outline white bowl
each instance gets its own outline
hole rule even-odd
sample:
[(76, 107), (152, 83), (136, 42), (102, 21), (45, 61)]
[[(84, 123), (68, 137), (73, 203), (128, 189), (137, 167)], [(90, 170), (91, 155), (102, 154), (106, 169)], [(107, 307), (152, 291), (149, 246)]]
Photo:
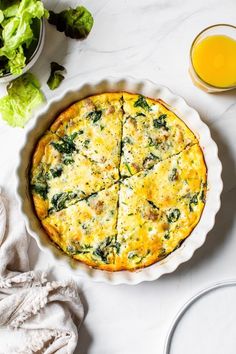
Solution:
[[(190, 259), (195, 251), (204, 243), (207, 234), (212, 228), (214, 224), (216, 214), (220, 207), (220, 196), (223, 186), (221, 178), (222, 165), (218, 157), (218, 151), (217, 146), (211, 137), (209, 129), (205, 123), (203, 123), (196, 111), (187, 105), (184, 99), (174, 94), (165, 87), (157, 85), (147, 80), (139, 80), (129, 77), (122, 79), (110, 77), (104, 80), (80, 84), (75, 88), (71, 88), (60, 96), (50, 101), (46, 106), (28, 126), (25, 136), (25, 140), (19, 154), (19, 158), (17, 170), (17, 194), (20, 205), (21, 212), (24, 218), (28, 232), (34, 237), (40, 249), (45, 252), (52, 253), (56, 262), (65, 265), (70, 271), (72, 275), (81, 275), (96, 281), (101, 281), (113, 284), (135, 284), (145, 281), (155, 280), (164, 274), (172, 272), (182, 263)], [(35, 214), (33, 207), (30, 193), (28, 173), (32, 154), (35, 145), (38, 139), (50, 125), (59, 112), (63, 110), (74, 102), (87, 96), (108, 91), (126, 91), (138, 93), (153, 98), (160, 98), (170, 106), (171, 110), (177, 114), (197, 136), (200, 144), (203, 151), (208, 171), (207, 179), (208, 185), (208, 190), (206, 198), (206, 204), (199, 222), (190, 235), (183, 243), (180, 247), (163, 260), (145, 268), (133, 272), (127, 271), (109, 272), (91, 268), (84, 264), (72, 259), (58, 249), (50, 242), (48, 237)]]
[(37, 45), (33, 53), (27, 62), (26, 66), (23, 68), (22, 73), (18, 75), (14, 75), (10, 73), (3, 75), (5, 76), (0, 77), (0, 84), (7, 83), (13, 80), (27, 72), (36, 62), (38, 59), (42, 51), (44, 45), (45, 39), (45, 21), (42, 19), (40, 22), (40, 26), (39, 37)]

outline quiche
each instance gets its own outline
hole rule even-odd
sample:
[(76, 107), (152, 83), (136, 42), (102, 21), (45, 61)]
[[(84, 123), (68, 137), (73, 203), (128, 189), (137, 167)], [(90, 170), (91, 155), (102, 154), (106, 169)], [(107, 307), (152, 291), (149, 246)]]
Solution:
[(176, 114), (172, 112), (164, 102), (126, 92), (98, 94), (78, 101), (61, 113), (39, 140), (34, 150), (32, 158), (29, 180), (34, 208), (37, 215), (50, 240), (65, 253), (77, 260), (95, 268), (108, 271), (133, 270), (148, 266), (161, 260), (176, 249), (190, 234), (199, 221), (205, 204), (207, 189), (207, 171), (202, 151), (195, 135)]

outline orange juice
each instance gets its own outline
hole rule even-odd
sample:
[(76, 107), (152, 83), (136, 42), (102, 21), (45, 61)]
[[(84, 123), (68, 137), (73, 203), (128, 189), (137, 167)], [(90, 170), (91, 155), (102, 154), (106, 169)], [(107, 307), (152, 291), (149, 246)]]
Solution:
[(210, 85), (221, 88), (224, 88), (236, 86), (236, 40), (226, 35), (210, 35), (195, 43), (195, 44), (192, 50), (192, 64), (197, 75), (205, 82)]

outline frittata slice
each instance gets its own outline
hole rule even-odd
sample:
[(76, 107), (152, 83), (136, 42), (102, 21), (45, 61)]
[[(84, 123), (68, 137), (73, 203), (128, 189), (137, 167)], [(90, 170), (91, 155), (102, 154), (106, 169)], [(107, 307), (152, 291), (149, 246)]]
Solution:
[(31, 171), (31, 185), (36, 212), (39, 218), (42, 219), (52, 212), (61, 210), (94, 193), (109, 187), (115, 183), (119, 177), (118, 168), (115, 168), (109, 160), (102, 163), (93, 161), (89, 158), (84, 156), (78, 152), (74, 142), (73, 135), (67, 137), (67, 139), (62, 139), (52, 132), (47, 132), (39, 141), (34, 154)]
[(117, 239), (117, 213), (118, 193), (119, 185), (115, 183), (112, 187), (92, 195), (84, 200), (78, 202), (74, 205), (60, 211), (53, 213), (47, 218), (42, 221), (43, 226), (54, 243), (58, 245), (62, 250), (72, 257), (89, 265), (95, 267), (102, 269), (111, 270), (115, 269), (116, 258), (120, 250), (120, 245)]
[(137, 94), (123, 93), (124, 105), (123, 103), (124, 114), (121, 166), (120, 168), (122, 176), (130, 176), (142, 170), (148, 169), (158, 162), (163, 160), (180, 152), (187, 146), (196, 143), (196, 138), (194, 135), (181, 119), (180, 119), (172, 112), (165, 107), (162, 102), (136, 95)]
[(120, 162), (120, 144), (122, 128), (122, 122), (123, 112), (122, 108), (123, 100), (121, 93), (104, 93), (84, 99), (76, 103), (63, 112), (59, 116), (52, 125), (50, 130), (55, 133), (63, 139), (68, 137), (73, 137), (73, 141), (78, 152), (96, 163), (105, 164), (109, 164), (113, 170), (118, 170)]
[(199, 220), (204, 207), (206, 190), (206, 169), (202, 153), (198, 144), (188, 147), (184, 151), (179, 154), (165, 160), (156, 165), (150, 170), (139, 173), (132, 177), (126, 179), (122, 182), (120, 192), (118, 222), (118, 241), (121, 245), (120, 256), (117, 261), (117, 267), (120, 269), (134, 269), (147, 266), (160, 260), (176, 249), (181, 243), (191, 232)]

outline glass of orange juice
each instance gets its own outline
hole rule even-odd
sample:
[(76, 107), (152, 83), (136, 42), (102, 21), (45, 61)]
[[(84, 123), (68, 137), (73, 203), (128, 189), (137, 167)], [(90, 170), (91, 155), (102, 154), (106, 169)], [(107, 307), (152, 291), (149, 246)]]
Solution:
[(207, 92), (220, 92), (236, 88), (236, 26), (225, 24), (218, 24), (209, 27), (200, 32), (193, 42), (190, 52), (190, 66), (189, 70), (193, 83), (198, 87)]

